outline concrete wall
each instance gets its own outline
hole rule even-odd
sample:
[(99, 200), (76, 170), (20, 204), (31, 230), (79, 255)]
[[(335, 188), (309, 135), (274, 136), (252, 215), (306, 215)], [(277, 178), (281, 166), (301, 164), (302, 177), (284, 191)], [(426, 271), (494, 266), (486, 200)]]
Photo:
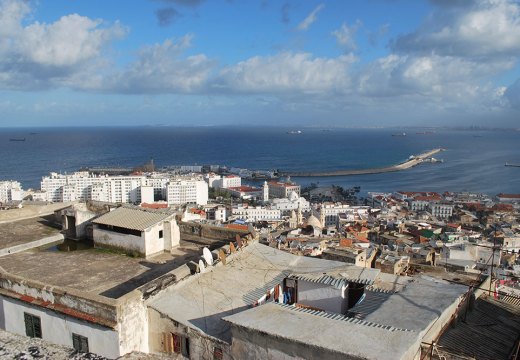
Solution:
[(279, 360), (300, 359), (340, 360), (359, 360), (359, 357), (351, 356), (335, 352), (322, 348), (314, 347), (304, 343), (300, 343), (272, 336), (262, 333), (238, 327), (232, 325), (231, 329), (233, 338), (231, 348), (231, 353), (234, 359), (275, 359)]
[(0, 296), (0, 327), (7, 331), (25, 336), (26, 335), (24, 319), (24, 312), (40, 317), (41, 322), (42, 332), (42, 339), (54, 343), (70, 347), (73, 347), (72, 338), (72, 333), (87, 337), (88, 339), (89, 351), (110, 358), (116, 358), (121, 355), (119, 348), (119, 337), (117, 332), (112, 329), (86, 322), (43, 308), (30, 305), (26, 303), (2, 296)]
[(117, 328), (120, 336), (119, 340), (120, 344), (120, 351), (121, 355), (136, 351), (145, 353), (149, 352), (148, 339), (148, 316), (147, 309), (142, 300), (141, 294), (136, 291), (126, 295), (120, 302), (118, 309), (118, 323)]
[(141, 255), (145, 256), (146, 252), (145, 243), (143, 236), (140, 237), (128, 234), (123, 234), (102, 229), (100, 229), (96, 226), (94, 226), (94, 242), (95, 246), (101, 245), (102, 248), (103, 244), (105, 246), (128, 251), (135, 251)]
[(231, 356), (230, 351), (230, 345), (218, 339), (207, 336), (193, 329), (190, 329), (183, 325), (176, 322), (164, 315), (153, 309), (148, 308), (149, 332), (149, 352), (154, 353), (164, 353), (163, 333), (172, 333), (184, 336), (189, 339), (190, 359), (196, 359), (213, 360), (213, 352), (215, 347), (219, 347), (223, 352), (223, 360), (237, 359)]
[[(142, 239), (144, 240), (145, 252), (145, 256), (149, 256), (156, 253), (163, 252), (165, 249), (164, 245), (166, 244), (164, 239), (165, 235), (163, 223), (161, 222), (145, 230), (142, 234)], [(159, 238), (159, 232), (163, 230), (163, 238)]]
[(204, 225), (196, 223), (179, 222), (180, 235), (185, 234), (193, 236), (198, 236), (210, 239), (226, 240), (230, 240), (234, 241), (237, 234), (241, 236), (248, 234), (248, 231), (246, 230), (231, 229), (222, 227), (208, 225)]
[(347, 303), (348, 299), (344, 298), (342, 289), (337, 289), (328, 285), (300, 280), (298, 280), (298, 289), (297, 302), (306, 305), (318, 308), (322, 310), (342, 314), (347, 308)]
[(30, 249), (50, 244), (58, 242), (62, 243), (64, 239), (63, 234), (57, 234), (52, 236), (33, 241), (28, 243), (17, 245), (11, 247), (0, 249), (0, 257), (3, 256), (20, 252)]

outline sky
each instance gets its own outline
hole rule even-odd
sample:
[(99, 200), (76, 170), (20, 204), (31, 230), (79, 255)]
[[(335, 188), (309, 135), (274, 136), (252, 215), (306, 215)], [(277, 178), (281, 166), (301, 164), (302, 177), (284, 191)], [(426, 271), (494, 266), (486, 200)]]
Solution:
[(378, 126), (479, 126), (520, 128), (520, 2), (510, 0), (189, 0), (0, 0), (0, 127), (39, 126), (175, 125), (179, 126), (252, 125), (369, 127)]

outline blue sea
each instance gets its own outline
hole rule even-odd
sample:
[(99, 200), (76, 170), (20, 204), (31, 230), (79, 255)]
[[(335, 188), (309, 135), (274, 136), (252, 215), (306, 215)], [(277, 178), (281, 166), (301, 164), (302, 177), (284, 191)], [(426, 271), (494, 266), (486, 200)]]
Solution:
[[(53, 172), (69, 173), (88, 166), (135, 166), (143, 164), (152, 158), (158, 167), (170, 165), (215, 164), (254, 169), (278, 169), (282, 171), (311, 171), (367, 168), (391, 165), (404, 161), (411, 155), (442, 146), (446, 151), (436, 155), (444, 163), (424, 164), (401, 172), (355, 176), (308, 178), (292, 178), (298, 183), (306, 185), (312, 182), (325, 186), (333, 184), (347, 187), (360, 186), (363, 193), (371, 191), (417, 190), (440, 191), (467, 191), (487, 193), (493, 195), (500, 192), (520, 193), (520, 167), (504, 167), (505, 162), (520, 164), (520, 131), (437, 130), (429, 134), (420, 129), (322, 129), (316, 128), (292, 129), (268, 127), (148, 127), (47, 128), (5, 128), (0, 130), (0, 180), (19, 180), (25, 188), (39, 188), (41, 177)], [(302, 130), (302, 134), (287, 134), (291, 130)], [(405, 131), (407, 136), (391, 136)], [(13, 138), (24, 139), (26, 141), (9, 141)]]

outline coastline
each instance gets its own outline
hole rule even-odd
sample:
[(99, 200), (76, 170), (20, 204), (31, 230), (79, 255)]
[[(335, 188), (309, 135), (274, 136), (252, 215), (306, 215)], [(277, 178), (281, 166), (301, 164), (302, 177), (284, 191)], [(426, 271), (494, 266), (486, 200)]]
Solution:
[(411, 168), (421, 163), (426, 159), (444, 150), (441, 148), (438, 148), (422, 153), (402, 163), (385, 167), (361, 169), (342, 170), (323, 172), (282, 172), (280, 176), (303, 177), (320, 177), (343, 176), (359, 175), (385, 173), (399, 171)]

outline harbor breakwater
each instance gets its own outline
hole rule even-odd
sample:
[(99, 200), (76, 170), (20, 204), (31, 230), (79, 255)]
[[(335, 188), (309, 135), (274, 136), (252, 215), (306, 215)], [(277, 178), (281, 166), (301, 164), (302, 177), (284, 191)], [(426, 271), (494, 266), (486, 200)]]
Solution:
[(353, 169), (332, 171), (300, 172), (285, 172), (281, 173), (282, 176), (301, 177), (319, 177), (342, 176), (359, 175), (383, 173), (399, 171), (411, 168), (421, 163), (430, 158), (434, 155), (444, 150), (441, 148), (436, 148), (412, 157), (408, 160), (402, 163), (385, 167), (361, 169)]

